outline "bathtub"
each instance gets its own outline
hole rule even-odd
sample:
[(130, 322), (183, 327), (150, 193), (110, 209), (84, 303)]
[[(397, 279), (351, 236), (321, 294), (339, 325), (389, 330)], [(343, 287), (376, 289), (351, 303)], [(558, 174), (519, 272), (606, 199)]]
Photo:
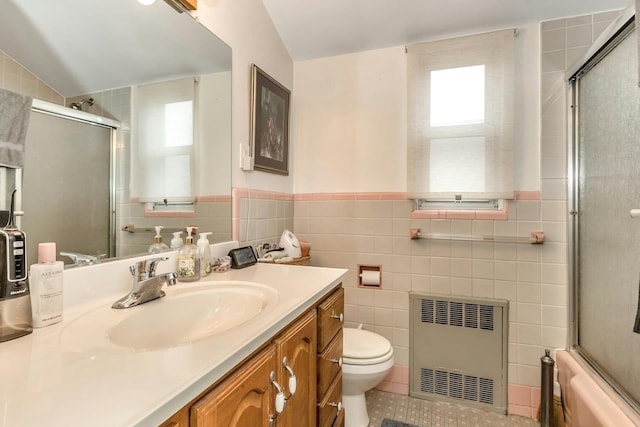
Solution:
[(556, 356), (558, 371), (558, 380), (560, 384), (565, 411), (565, 421), (567, 427), (629, 427), (640, 426), (640, 418), (637, 413), (624, 402), (611, 387), (600, 378), (575, 351), (557, 351)]

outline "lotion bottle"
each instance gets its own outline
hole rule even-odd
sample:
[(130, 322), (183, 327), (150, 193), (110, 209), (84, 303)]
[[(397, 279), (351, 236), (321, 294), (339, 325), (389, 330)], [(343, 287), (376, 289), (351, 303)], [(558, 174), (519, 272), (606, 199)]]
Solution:
[(200, 237), (197, 242), (197, 254), (200, 261), (200, 277), (208, 276), (211, 272), (211, 262), (210, 247), (210, 243), (207, 237), (212, 232), (205, 232), (203, 233), (199, 233)]
[(162, 241), (161, 230), (165, 227), (161, 226), (157, 226), (155, 227), (156, 235), (154, 238), (154, 242), (149, 248), (148, 252), (151, 253), (158, 253), (163, 252), (169, 249), (169, 247)]
[(193, 239), (192, 235), (193, 227), (187, 227), (187, 232), (188, 234), (185, 240), (185, 244), (181, 247), (178, 253), (177, 270), (177, 280), (183, 282), (197, 281), (200, 277), (200, 261), (197, 254), (197, 247), (193, 243)]
[(33, 327), (44, 327), (63, 321), (63, 279), (64, 263), (61, 261), (56, 261), (56, 243), (52, 242), (40, 243), (38, 246), (38, 263), (30, 266), (30, 290), (32, 309)]
[(170, 243), (171, 243), (171, 249), (179, 249), (183, 246), (183, 242), (181, 236), (182, 232), (178, 231), (173, 233), (173, 237)]

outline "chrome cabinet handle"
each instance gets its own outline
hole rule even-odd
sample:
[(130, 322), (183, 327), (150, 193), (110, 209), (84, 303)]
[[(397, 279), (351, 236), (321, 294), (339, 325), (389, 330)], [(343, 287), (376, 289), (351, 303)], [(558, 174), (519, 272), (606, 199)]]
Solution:
[(337, 359), (330, 359), (329, 361), (333, 363), (338, 364), (339, 367), (342, 367), (343, 363), (343, 358), (341, 357)]
[(336, 402), (332, 402), (328, 403), (328, 406), (336, 407), (337, 409), (337, 414), (339, 414), (342, 408), (342, 403), (340, 402), (334, 403)]
[(276, 380), (275, 372), (272, 371), (270, 374), (270, 382), (276, 389), (275, 409), (277, 414), (276, 417), (283, 412), (286, 405), (286, 398), (285, 400), (283, 389)]
[(338, 315), (334, 314), (331, 314), (330, 317), (335, 319), (339, 320), (340, 323), (343, 323), (344, 319), (343, 313), (341, 313)]
[(283, 366), (288, 373), (290, 377), (289, 379), (288, 386), (290, 395), (289, 396), (289, 397), (285, 399), (288, 400), (292, 398), (295, 394), (297, 387), (297, 383), (296, 376), (293, 370), (289, 364), (288, 365), (288, 360), (286, 356), (283, 359)]

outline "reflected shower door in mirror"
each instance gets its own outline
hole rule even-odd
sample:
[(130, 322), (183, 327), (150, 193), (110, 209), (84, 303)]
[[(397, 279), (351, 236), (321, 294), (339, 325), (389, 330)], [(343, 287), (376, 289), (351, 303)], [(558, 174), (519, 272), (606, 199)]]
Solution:
[[(56, 242), (59, 252), (72, 252), (90, 255), (100, 258), (115, 256), (112, 210), (113, 200), (112, 148), (117, 124), (105, 125), (49, 113), (34, 109), (31, 115), (26, 143), (24, 170), (22, 174), (21, 209), (24, 213), (19, 226), (27, 235), (27, 260), (29, 264), (37, 262), (38, 242)], [(58, 256), (58, 260), (70, 264), (71, 258)]]
[[(77, 105), (80, 110), (122, 123), (110, 155), (115, 156), (115, 163), (111, 164), (113, 204), (108, 212), (113, 219), (111, 243), (87, 249), (93, 255), (106, 253), (110, 256), (124, 256), (145, 252), (153, 241), (153, 225), (164, 225), (163, 236), (166, 243), (170, 240), (170, 230), (197, 223), (201, 231), (212, 231), (210, 242), (231, 240), (231, 48), (186, 13), (178, 14), (164, 2), (156, 2), (150, 6), (142, 6), (132, 0), (113, 0), (102, 2), (87, 2), (79, 0), (32, 0), (28, 1), (7, 0), (0, 15), (0, 71), (17, 78), (0, 81), (0, 87), (64, 106)], [(194, 123), (194, 135), (199, 141), (194, 147), (191, 164), (194, 168), (191, 184), (195, 203), (189, 212), (166, 212), (154, 208), (154, 204), (143, 203), (132, 191), (132, 171), (140, 168), (132, 150), (136, 130), (131, 107), (132, 94), (137, 86), (194, 76), (200, 76), (198, 107), (200, 112)], [(24, 225), (29, 226), (27, 207), (28, 198), (33, 197), (36, 211), (45, 201), (39, 197), (49, 183), (37, 182), (35, 191), (26, 198)], [(15, 186), (11, 173), (0, 169), (0, 203)], [(100, 197), (105, 204), (109, 198), (86, 193), (82, 204), (64, 208), (82, 210), (85, 204)], [(25, 229), (29, 241), (36, 244), (43, 239)], [(85, 163), (78, 151), (74, 153), (76, 163)], [(49, 19), (62, 13), (64, 19)], [(66, 218), (65, 214), (55, 213), (56, 218)], [(25, 179), (32, 176), (26, 166)], [(76, 173), (76, 179), (84, 180), (80, 173)], [(58, 251), (64, 250), (58, 241)], [(59, 151), (53, 148), (53, 157)]]

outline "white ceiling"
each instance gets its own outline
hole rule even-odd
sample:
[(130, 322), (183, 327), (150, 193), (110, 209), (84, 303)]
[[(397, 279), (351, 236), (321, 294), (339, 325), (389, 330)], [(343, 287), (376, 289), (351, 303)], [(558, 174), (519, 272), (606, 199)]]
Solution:
[(263, 0), (285, 45), (294, 61), (335, 55), (413, 43), (518, 26), (523, 24), (625, 8), (631, 0), (323, 0)]

